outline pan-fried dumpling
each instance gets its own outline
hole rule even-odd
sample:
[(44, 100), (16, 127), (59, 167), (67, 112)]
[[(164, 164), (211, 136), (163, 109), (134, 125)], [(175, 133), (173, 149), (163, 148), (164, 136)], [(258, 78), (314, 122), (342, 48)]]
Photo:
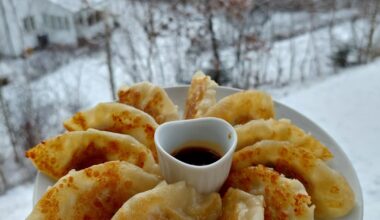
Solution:
[(77, 131), (86, 130), (89, 128), (108, 131), (130, 135), (149, 148), (152, 152), (154, 157), (156, 158), (156, 149), (154, 141), (154, 133), (158, 125), (151, 116), (140, 110), (128, 105), (117, 103), (101, 103), (91, 109), (76, 113), (74, 116), (64, 122), (65, 128), (69, 131)]
[(191, 83), (188, 93), (184, 114), (184, 118), (187, 119), (197, 118), (205, 114), (208, 109), (216, 103), (216, 99), (215, 97), (216, 93), (215, 89), (218, 85), (208, 76), (204, 75), (200, 70), (193, 77)]
[(55, 179), (58, 179), (67, 174), (72, 168), (77, 170), (89, 167), (92, 165), (114, 160), (123, 160), (134, 164), (149, 172), (157, 174), (159, 170), (158, 166), (155, 162), (151, 153), (148, 149), (131, 136), (92, 129), (85, 131), (78, 131), (68, 132), (44, 141), (34, 147), (26, 152), (26, 157), (30, 158), (36, 168), (45, 174)]
[(319, 159), (307, 150), (292, 146), (289, 142), (267, 141), (263, 141), (254, 145), (246, 147), (235, 153), (232, 164), (232, 170), (237, 170), (254, 165), (262, 164), (272, 166), (278, 171), (288, 176), (296, 178), (303, 183), (308, 193), (311, 195), (312, 201), (316, 206), (315, 212), (317, 217), (325, 219), (331, 219), (346, 215), (355, 205), (355, 199), (354, 194), (348, 183), (344, 177), (336, 171), (331, 168), (323, 161)]
[(26, 220), (40, 220), (63, 219), (67, 220), (90, 219), (104, 220), (110, 219), (123, 204), (126, 201), (135, 194), (154, 188), (160, 181), (160, 177), (146, 172), (140, 168), (127, 162), (113, 161), (90, 167), (80, 171), (71, 171), (65, 176), (58, 180), (42, 197), (35, 206), (31, 213)]
[(148, 82), (141, 82), (134, 85), (130, 87), (125, 86), (121, 88), (118, 92), (119, 102), (133, 106), (151, 115), (155, 119), (158, 124), (161, 124), (168, 121), (179, 120), (179, 115), (177, 107), (171, 100), (165, 91), (165, 90)]
[(274, 117), (274, 105), (271, 96), (263, 92), (254, 90), (249, 90), (245, 91), (242, 91), (223, 98), (214, 105), (210, 107), (206, 113), (201, 117), (214, 117), (221, 118), (233, 125), (239, 124), (243, 124), (251, 120), (256, 119), (268, 119)]
[(264, 200), (262, 195), (256, 195), (250, 194), (239, 189), (229, 188), (227, 192), (224, 196), (222, 202), (223, 206), (222, 210), (222, 215), (221, 220), (264, 220)]
[(196, 192), (194, 188), (186, 185), (185, 182), (180, 182), (168, 185), (163, 182), (153, 189), (136, 195), (127, 201), (114, 216), (111, 220), (138, 219), (158, 219), (156, 220), (165, 219), (203, 219), (207, 220), (218, 219), (222, 208), (221, 199), (218, 193), (213, 193), (206, 195)]
[(273, 119), (265, 120), (259, 119), (261, 120), (253, 120), (243, 125), (236, 125), (235, 128), (238, 137), (237, 150), (238, 150), (244, 147), (252, 145), (260, 141), (265, 140), (269, 140), (288, 141), (292, 143), (297, 147), (301, 147), (309, 150), (316, 156), (321, 159), (326, 160), (331, 159), (333, 156), (329, 149), (312, 136), (306, 133), (301, 129), (291, 123), (290, 120), (284, 119), (277, 120)]
[(311, 200), (302, 183), (295, 179), (289, 179), (270, 168), (260, 165), (256, 167), (249, 167), (236, 171), (231, 172), (225, 184), (228, 187), (232, 187), (240, 189), (255, 195), (263, 195), (265, 203), (265, 219), (282, 219), (307, 220), (314, 219), (314, 206), (311, 205)]

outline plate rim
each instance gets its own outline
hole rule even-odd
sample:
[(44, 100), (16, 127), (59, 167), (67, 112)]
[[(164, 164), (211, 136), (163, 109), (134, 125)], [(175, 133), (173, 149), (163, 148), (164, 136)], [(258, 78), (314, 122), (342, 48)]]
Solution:
[[(355, 195), (355, 200), (359, 203), (355, 204), (358, 206), (358, 213), (360, 217), (360, 220), (362, 220), (364, 215), (364, 208), (363, 191), (356, 170), (351, 161), (341, 146), (336, 142), (334, 138), (319, 125), (309, 118), (302, 113), (298, 111), (278, 100), (272, 97), (273, 101), (276, 106), (280, 106), (282, 108), (287, 109), (297, 114), (306, 122), (322, 132), (323, 135), (332, 143), (336, 146), (336, 149), (344, 160), (348, 161), (349, 169), (353, 171), (353, 178), (351, 181), (356, 185), (358, 189), (359, 195)], [(33, 198), (32, 196), (33, 207), (38, 201), (37, 196), (37, 188), (40, 183), (41, 179), (41, 175), (47, 176), (43, 174), (38, 170), (36, 175), (33, 187)], [(173, 89), (188, 89), (191, 85), (179, 85), (177, 86), (170, 86), (162, 87), (165, 91)], [(223, 86), (218, 86), (215, 90), (225, 90), (233, 92), (238, 92), (243, 90), (236, 88)]]

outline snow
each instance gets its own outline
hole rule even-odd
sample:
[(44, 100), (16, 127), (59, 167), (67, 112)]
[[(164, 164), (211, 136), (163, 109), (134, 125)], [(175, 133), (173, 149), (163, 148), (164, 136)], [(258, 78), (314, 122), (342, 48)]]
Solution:
[(380, 59), (373, 63), (360, 67), (353, 68), (342, 72), (335, 77), (324, 82), (284, 98), (281, 101), (305, 115), (322, 127), (337, 141), (346, 153), (352, 162), (360, 180), (363, 192), (364, 200), (364, 219), (380, 219), (380, 213), (377, 211), (380, 206), (380, 194), (379, 190), (380, 184), (380, 174), (377, 162), (380, 151), (378, 138), (380, 134), (380, 120), (378, 115), (380, 106)]
[(33, 184), (27, 183), (28, 184), (21, 185), (7, 191), (4, 195), (0, 196), (0, 219), (14, 220), (18, 220), (25, 219), (32, 209), (32, 200), (33, 188)]
[[(378, 189), (380, 186), (380, 174), (376, 161), (380, 152), (377, 139), (380, 132), (380, 122), (378, 118), (378, 114), (380, 106), (380, 75), (378, 71), (380, 68), (380, 59), (367, 65), (357, 67), (341, 72), (335, 76), (325, 81), (281, 99), (281, 101), (297, 110), (311, 119), (327, 131), (340, 145), (347, 154), (354, 166), (360, 179), (364, 197), (364, 220), (380, 219), (380, 214), (377, 210), (380, 204), (380, 193)], [(29, 182), (28, 184), (16, 187), (0, 197), (0, 219), (23, 219), (31, 210), (33, 186)]]

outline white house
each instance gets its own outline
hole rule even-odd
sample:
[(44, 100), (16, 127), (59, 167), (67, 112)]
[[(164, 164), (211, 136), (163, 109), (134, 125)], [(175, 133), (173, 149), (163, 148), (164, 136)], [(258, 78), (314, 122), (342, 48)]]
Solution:
[(0, 0), (0, 54), (10, 56), (18, 56), (31, 49), (48, 44), (69, 45), (77, 45), (80, 38), (89, 39), (105, 31), (104, 16), (104, 12), (107, 1), (101, 0)]

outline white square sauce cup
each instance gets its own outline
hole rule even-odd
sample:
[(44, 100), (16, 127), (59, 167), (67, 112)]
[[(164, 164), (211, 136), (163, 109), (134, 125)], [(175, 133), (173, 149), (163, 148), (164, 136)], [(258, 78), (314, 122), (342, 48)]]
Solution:
[[(157, 128), (154, 137), (158, 153), (159, 165), (163, 176), (168, 183), (172, 183), (184, 180), (189, 184), (202, 193), (209, 193), (219, 191), (229, 173), (233, 154), (235, 150), (237, 142), (237, 135), (233, 127), (224, 120), (216, 118), (201, 118), (199, 119), (183, 120), (164, 123)], [(197, 166), (182, 162), (171, 155), (174, 152), (178, 150), (186, 143), (195, 141), (208, 142), (214, 143), (220, 146), (222, 157), (215, 162), (208, 165)]]

